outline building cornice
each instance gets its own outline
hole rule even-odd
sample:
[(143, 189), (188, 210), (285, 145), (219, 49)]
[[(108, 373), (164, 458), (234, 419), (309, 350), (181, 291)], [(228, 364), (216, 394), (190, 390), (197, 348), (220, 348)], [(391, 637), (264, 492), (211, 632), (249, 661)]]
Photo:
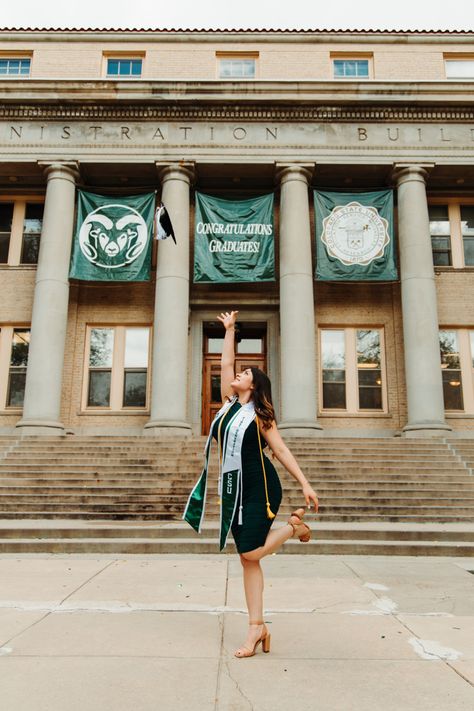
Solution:
[(86, 42), (95, 43), (119, 42), (149, 43), (150, 41), (164, 43), (172, 42), (200, 44), (211, 43), (249, 43), (253, 44), (282, 43), (338, 43), (427, 44), (472, 44), (474, 40), (474, 30), (374, 30), (323, 30), (315, 29), (297, 30), (261, 29), (233, 30), (217, 29), (213, 30), (197, 29), (77, 29), (0, 28), (0, 41), (5, 42)]
[(168, 81), (152, 82), (146, 81), (130, 82), (74, 80), (24, 80), (16, 81), (0, 80), (0, 118), (7, 120), (86, 120), (90, 119), (111, 120), (192, 120), (353, 121), (450, 121), (459, 122), (474, 121), (474, 94), (472, 82), (338, 82), (332, 81), (227, 83), (219, 81)]
[(240, 82), (207, 81), (170, 81), (58, 80), (2, 80), (0, 82), (0, 113), (3, 118), (93, 118), (132, 117), (150, 119), (169, 117), (220, 118), (257, 118), (260, 111), (262, 117), (286, 120), (291, 117), (328, 120), (336, 116), (341, 120), (352, 120), (360, 116), (367, 116), (367, 120), (382, 120), (396, 113), (398, 120), (472, 120), (471, 106), (474, 108), (474, 81), (428, 81), (422, 82), (368, 81), (364, 82), (340, 81), (262, 81)]

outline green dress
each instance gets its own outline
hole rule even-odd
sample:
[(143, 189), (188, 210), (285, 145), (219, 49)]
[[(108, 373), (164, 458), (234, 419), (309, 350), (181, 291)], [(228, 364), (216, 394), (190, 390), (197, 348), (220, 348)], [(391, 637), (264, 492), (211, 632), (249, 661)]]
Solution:
[[(237, 506), (231, 528), (238, 552), (245, 553), (264, 545), (268, 533), (273, 521), (267, 517), (264, 479), (258, 441), (256, 420), (247, 427), (242, 443), (243, 521), (242, 525), (238, 525), (238, 504)], [(264, 455), (264, 459), (267, 482), (268, 494), (271, 511), (276, 515), (281, 502), (282, 492), (280, 481), (275, 468), (269, 458)], [(217, 439), (220, 421), (224, 418), (221, 430), (221, 441), (223, 441), (226, 427), (237, 410), (242, 406), (237, 400), (226, 413), (214, 423), (212, 431), (213, 438)], [(266, 446), (265, 440), (261, 437), (262, 447)]]

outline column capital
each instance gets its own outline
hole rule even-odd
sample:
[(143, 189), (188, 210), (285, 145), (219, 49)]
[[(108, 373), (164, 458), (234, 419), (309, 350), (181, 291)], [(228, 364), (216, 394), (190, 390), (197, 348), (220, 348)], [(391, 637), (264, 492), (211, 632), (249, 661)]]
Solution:
[(275, 175), (276, 181), (282, 184), (289, 181), (296, 180), (302, 181), (309, 185), (314, 173), (316, 163), (275, 163)]
[(193, 183), (195, 176), (195, 162), (164, 162), (158, 161), (154, 163), (158, 172), (159, 178), (162, 184), (168, 180), (181, 180), (191, 185)]
[(393, 165), (392, 178), (396, 182), (397, 187), (406, 182), (415, 181), (421, 182), (425, 184), (430, 171), (434, 168), (435, 164), (433, 163), (397, 163)]
[(54, 178), (61, 178), (75, 182), (77, 181), (80, 176), (79, 167), (79, 161), (38, 161), (38, 166), (42, 168), (47, 180)]

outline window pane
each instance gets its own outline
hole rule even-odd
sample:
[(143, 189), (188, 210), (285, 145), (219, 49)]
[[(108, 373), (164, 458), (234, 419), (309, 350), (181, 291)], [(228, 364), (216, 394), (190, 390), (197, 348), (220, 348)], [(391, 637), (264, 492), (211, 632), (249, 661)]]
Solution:
[(382, 409), (382, 387), (381, 370), (359, 370), (358, 374), (359, 378), (359, 409)]
[(0, 203), (0, 232), (6, 232), (10, 233), (11, 231), (13, 212), (13, 203)]
[(221, 379), (220, 375), (211, 375), (211, 402), (221, 402), (221, 392), (220, 387), (221, 383)]
[(30, 337), (30, 330), (15, 329), (13, 333), (10, 365), (16, 367), (26, 367), (28, 362), (28, 353)]
[(431, 236), (437, 236), (441, 235), (448, 236), (450, 235), (450, 226), (447, 206), (430, 205), (428, 209), (429, 210), (430, 232)]
[(30, 203), (27, 204), (23, 226), (23, 234), (28, 233), (29, 234), (34, 233), (36, 234), (41, 233), (43, 220), (44, 204), (38, 204)]
[(261, 338), (243, 338), (237, 345), (237, 353), (242, 354), (250, 354), (263, 353), (263, 343)]
[(447, 60), (445, 63), (446, 70), (446, 74), (447, 78), (470, 78), (474, 77), (474, 60)]
[(323, 387), (323, 408), (346, 409), (345, 361), (345, 334), (343, 330), (321, 330), (321, 355)]
[(89, 381), (88, 404), (90, 406), (102, 406), (106, 407), (109, 406), (110, 400), (111, 371), (89, 371)]
[(464, 260), (466, 266), (474, 266), (474, 238), (465, 237), (463, 238)]
[(109, 59), (107, 65), (107, 74), (112, 75), (117, 75), (118, 73), (119, 62), (116, 60)]
[(132, 68), (131, 74), (135, 76), (139, 76), (141, 75), (142, 67), (142, 60), (133, 60), (131, 64), (131, 68)]
[(148, 362), (149, 328), (127, 328), (126, 331), (125, 358), (125, 368), (147, 368)]
[(345, 383), (329, 383), (323, 382), (323, 408), (346, 409)]
[(336, 77), (340, 77), (344, 76), (344, 65), (343, 61), (339, 60), (334, 60), (334, 76)]
[(221, 78), (251, 78), (255, 77), (255, 72), (256, 64), (255, 59), (221, 59), (219, 66), (219, 74)]
[(114, 329), (110, 328), (95, 328), (91, 330), (90, 341), (90, 350), (89, 363), (90, 367), (111, 367), (112, 363), (114, 339)]
[(38, 262), (40, 239), (40, 234), (25, 234), (23, 237), (21, 260), (21, 264), (37, 264)]
[(7, 264), (8, 260), (10, 240), (10, 234), (0, 233), (0, 264)]
[(357, 75), (361, 77), (368, 77), (368, 60), (357, 61)]
[(332, 368), (341, 369), (345, 369), (345, 336), (343, 330), (322, 330), (321, 334), (322, 364), (323, 369), (328, 369)]
[(459, 351), (456, 331), (443, 330), (439, 332), (444, 402), (444, 407), (448, 410), (463, 410), (463, 398)]
[(11, 370), (9, 374), (9, 380), (7, 398), (7, 406), (14, 407), (22, 407), (24, 400), (24, 394), (26, 378), (26, 368), (22, 368), (17, 370)]
[(443, 380), (443, 384), (444, 406), (446, 410), (464, 410), (462, 388), (461, 370), (445, 370), (442, 372)]
[(457, 343), (457, 335), (456, 331), (451, 331), (443, 330), (439, 332), (440, 345), (441, 363), (443, 369), (460, 369), (459, 349)]
[(125, 371), (124, 384), (124, 388), (123, 407), (144, 407), (146, 404), (146, 394), (147, 374), (146, 370), (137, 371)]
[(31, 61), (30, 59), (22, 59), (21, 62), (20, 69), (20, 73), (23, 75), (29, 75), (30, 71), (30, 67)]
[(209, 337), (207, 343), (208, 353), (217, 354), (221, 354), (222, 352), (224, 339), (222, 338)]
[(359, 366), (376, 368), (376, 367), (380, 366), (380, 335), (378, 330), (357, 330), (357, 362)]

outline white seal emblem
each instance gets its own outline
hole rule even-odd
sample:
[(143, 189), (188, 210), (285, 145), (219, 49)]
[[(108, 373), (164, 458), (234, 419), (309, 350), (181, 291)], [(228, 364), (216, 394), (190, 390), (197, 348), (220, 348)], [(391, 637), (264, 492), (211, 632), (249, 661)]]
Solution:
[(354, 201), (344, 205), (334, 207), (330, 214), (323, 219), (323, 229), (321, 240), (326, 246), (328, 255), (337, 259), (345, 265), (367, 265), (376, 259), (383, 256), (385, 248), (390, 243), (390, 238), (388, 230), (389, 224), (387, 220), (381, 216), (375, 207), (364, 206)]
[(139, 212), (127, 205), (111, 203), (98, 208), (88, 214), (81, 225), (79, 233), (79, 244), (82, 253), (88, 261), (98, 267), (107, 269), (124, 267), (134, 262), (146, 247), (148, 239), (148, 231), (145, 221)]

